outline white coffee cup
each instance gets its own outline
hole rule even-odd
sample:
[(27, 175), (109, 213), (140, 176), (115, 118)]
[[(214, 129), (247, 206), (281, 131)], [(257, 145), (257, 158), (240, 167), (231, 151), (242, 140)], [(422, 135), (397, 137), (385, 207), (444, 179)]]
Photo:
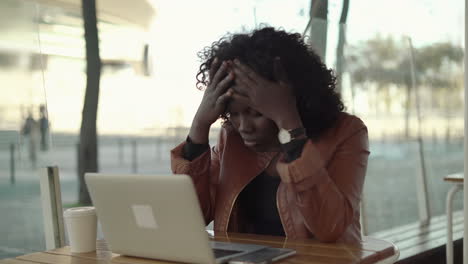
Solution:
[(82, 253), (94, 251), (96, 250), (97, 224), (97, 219), (96, 212), (94, 207), (76, 207), (65, 210), (64, 215), (65, 222), (69, 240), (72, 253)]

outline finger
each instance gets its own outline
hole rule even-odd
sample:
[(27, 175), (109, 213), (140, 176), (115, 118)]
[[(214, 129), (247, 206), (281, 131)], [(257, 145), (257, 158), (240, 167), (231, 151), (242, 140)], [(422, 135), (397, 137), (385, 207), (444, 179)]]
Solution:
[(234, 73), (230, 72), (229, 74), (224, 77), (224, 79), (219, 82), (214, 89), (215, 89), (215, 95), (218, 96), (224, 93), (228, 87), (229, 87), (232, 80), (234, 80)]
[(216, 101), (216, 106), (218, 106), (222, 108), (223, 109), (227, 108), (226, 107), (227, 102), (232, 98), (232, 92), (229, 92), (229, 91), (218, 97), (218, 99)]
[(237, 59), (236, 60), (235, 58), (234, 63), (236, 67), (237, 68), (253, 82), (260, 82), (264, 79), (263, 78), (248, 66), (242, 63)]
[(210, 86), (215, 87), (216, 87), (219, 82), (224, 74), (225, 74), (227, 65), (226, 62), (222, 62), (220, 67), (219, 68), (216, 72), (214, 76)]
[(251, 91), (250, 91), (251, 89), (247, 86), (248, 85), (244, 83), (238, 78), (236, 78), (235, 84), (231, 86), (231, 88), (234, 92), (245, 96), (249, 96)]
[(275, 57), (274, 62), (274, 76), (276, 81), (282, 83), (288, 83), (288, 80), (286, 72), (281, 62), (280, 57)]
[(248, 77), (245, 72), (244, 72), (237, 67), (234, 67), (233, 70), (235, 75), (236, 81), (239, 85), (236, 85), (236, 90), (241, 93), (247, 95), (249, 92), (250, 91), (254, 89), (251, 89), (257, 85), (257, 84)]
[(214, 78), (214, 76), (220, 65), (220, 62), (218, 58), (216, 57), (215, 57), (212, 63), (209, 71), (209, 75), (210, 81)]
[(248, 96), (242, 95), (238, 93), (234, 92), (230, 97), (234, 100), (238, 102), (246, 105), (250, 107), (252, 107), (252, 104), (250, 98)]

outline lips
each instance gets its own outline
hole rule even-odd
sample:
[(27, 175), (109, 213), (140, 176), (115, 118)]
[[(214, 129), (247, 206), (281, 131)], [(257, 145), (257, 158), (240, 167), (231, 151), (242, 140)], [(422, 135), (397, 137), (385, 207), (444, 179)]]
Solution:
[(243, 138), (244, 144), (247, 146), (254, 146), (258, 144), (258, 141), (254, 139), (247, 139)]

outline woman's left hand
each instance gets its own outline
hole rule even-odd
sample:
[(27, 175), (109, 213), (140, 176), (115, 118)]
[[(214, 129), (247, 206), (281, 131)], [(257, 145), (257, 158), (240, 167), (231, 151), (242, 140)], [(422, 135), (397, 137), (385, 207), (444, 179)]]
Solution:
[(296, 100), (292, 88), (287, 79), (284, 69), (281, 64), (280, 58), (276, 57), (274, 64), (274, 76), (277, 81), (271, 81), (261, 76), (246, 65), (241, 63), (238, 59), (235, 59), (232, 68), (234, 71), (236, 83), (231, 89), (235, 92), (231, 97), (247, 105), (253, 109), (259, 112), (266, 117), (274, 121), (278, 127), (286, 129), (293, 129), (303, 126), (296, 105)]

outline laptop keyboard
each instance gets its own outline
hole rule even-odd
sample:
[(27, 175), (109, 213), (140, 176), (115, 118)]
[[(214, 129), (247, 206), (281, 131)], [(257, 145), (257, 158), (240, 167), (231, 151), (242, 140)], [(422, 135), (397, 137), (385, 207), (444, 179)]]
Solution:
[(216, 259), (227, 256), (235, 254), (242, 252), (242, 251), (231, 250), (221, 249), (213, 249), (214, 254)]

